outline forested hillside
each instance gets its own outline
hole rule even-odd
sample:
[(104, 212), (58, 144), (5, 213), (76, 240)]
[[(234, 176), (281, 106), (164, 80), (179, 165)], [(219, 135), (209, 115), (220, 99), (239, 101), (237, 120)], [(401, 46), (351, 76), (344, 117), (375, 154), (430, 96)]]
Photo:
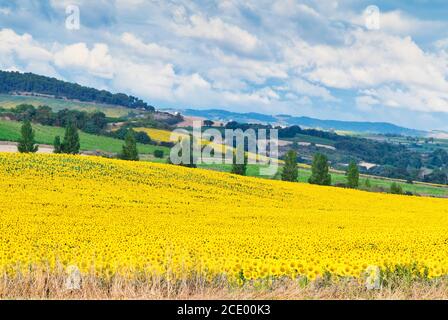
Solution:
[(141, 108), (150, 111), (154, 111), (154, 107), (150, 106), (139, 98), (121, 93), (114, 94), (110, 92), (82, 86), (78, 84), (66, 82), (56, 79), (29, 73), (10, 72), (0, 71), (0, 93), (8, 94), (21, 93), (31, 93), (52, 96), (56, 98), (63, 98), (73, 100), (77, 100), (85, 102), (93, 102), (112, 105), (122, 106), (134, 109)]

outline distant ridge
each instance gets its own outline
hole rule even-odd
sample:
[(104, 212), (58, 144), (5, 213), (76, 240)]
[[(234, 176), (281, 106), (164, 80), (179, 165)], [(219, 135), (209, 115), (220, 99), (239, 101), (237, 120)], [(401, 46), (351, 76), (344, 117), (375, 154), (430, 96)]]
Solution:
[(298, 125), (303, 127), (320, 129), (325, 130), (349, 131), (363, 133), (394, 134), (398, 135), (419, 136), (427, 135), (427, 132), (398, 126), (390, 123), (382, 122), (364, 122), (350, 121), (328, 120), (323, 120), (307, 117), (301, 117), (286, 115), (268, 115), (257, 113), (239, 113), (216, 109), (202, 110), (186, 109), (184, 110), (176, 110), (187, 116), (200, 117), (216, 121), (233, 121), (249, 123), (260, 123), (276, 125)]

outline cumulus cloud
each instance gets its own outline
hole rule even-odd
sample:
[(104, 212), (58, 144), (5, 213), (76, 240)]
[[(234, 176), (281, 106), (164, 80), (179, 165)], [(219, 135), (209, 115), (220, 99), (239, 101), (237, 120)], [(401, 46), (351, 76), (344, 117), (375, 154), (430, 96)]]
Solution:
[(152, 57), (159, 58), (165, 60), (173, 58), (175, 54), (174, 50), (161, 46), (155, 43), (144, 43), (142, 40), (131, 33), (126, 32), (121, 35), (121, 39), (122, 43), (131, 48), (138, 54), (145, 57)]
[(401, 37), (379, 32), (370, 32), (359, 29), (347, 34), (346, 44), (342, 46), (318, 45), (312, 45), (303, 41), (298, 41), (294, 47), (285, 48), (285, 59), (291, 63), (291, 67), (296, 68), (309, 80), (331, 88), (350, 90), (361, 90), (373, 88), (378, 93), (374, 95), (379, 102), (392, 107), (410, 108), (421, 111), (443, 111), (448, 112), (448, 105), (443, 93), (448, 91), (447, 70), (443, 65), (447, 63), (446, 56), (426, 52), (422, 49), (409, 37)]
[(209, 19), (201, 16), (202, 15), (192, 15), (189, 19), (189, 23), (184, 25), (175, 25), (176, 33), (182, 36), (212, 40), (236, 50), (240, 50), (244, 52), (251, 52), (257, 48), (259, 44), (258, 38), (247, 31), (237, 26), (224, 22), (220, 17), (214, 17)]
[(2, 56), (12, 56), (19, 59), (24, 61), (28, 60), (47, 61), (51, 60), (52, 56), (49, 51), (41, 47), (34, 41), (32, 36), (26, 33), (22, 35), (16, 34), (13, 30), (9, 29), (0, 30), (0, 52)]
[(122, 90), (139, 96), (148, 97), (159, 100), (174, 101), (172, 93), (176, 80), (176, 75), (172, 65), (168, 64), (144, 64), (131, 62), (123, 59), (117, 62), (117, 67), (114, 79), (113, 80), (113, 86)]
[(106, 78), (112, 78), (114, 74), (114, 67), (113, 60), (109, 53), (109, 47), (105, 44), (95, 44), (93, 48), (90, 50), (85, 43), (76, 43), (78, 44), (69, 45), (58, 51), (54, 55), (54, 64), (60, 68), (72, 68), (84, 70), (95, 76)]
[[(442, 20), (418, 18), (418, 11), (409, 12), (403, 10), (381, 11), (381, 30), (369, 31), (364, 27), (363, 8), (350, 1), (342, 1), (285, 0), (211, 1), (205, 6), (193, 1), (166, 1), (122, 0), (93, 2), (85, 0), (49, 0), (39, 5), (33, 0), (24, 0), (14, 6), (8, 5), (0, 13), (0, 65), (2, 69), (28, 71), (52, 75), (117, 92), (121, 91), (136, 95), (156, 105), (190, 107), (223, 107), (235, 110), (263, 110), (269, 113), (283, 112), (319, 116), (323, 109), (343, 118), (353, 113), (376, 119), (385, 119), (387, 112), (377, 113), (378, 110), (410, 111), (431, 113), (436, 112), (448, 114), (448, 44), (446, 31), (447, 23)], [(78, 4), (81, 11), (81, 30), (76, 32), (64, 31), (64, 7), (69, 4)], [(39, 18), (28, 23), (36, 10), (40, 12)]]

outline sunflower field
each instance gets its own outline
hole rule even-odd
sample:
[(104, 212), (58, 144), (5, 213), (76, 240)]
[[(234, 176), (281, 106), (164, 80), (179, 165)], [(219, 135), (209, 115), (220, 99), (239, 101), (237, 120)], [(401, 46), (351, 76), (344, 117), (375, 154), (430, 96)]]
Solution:
[(278, 277), (315, 279), (326, 274), (342, 277), (360, 278), (369, 266), (377, 266), (382, 270), (399, 267), (408, 268), (415, 277), (433, 278), (448, 274), (448, 202), (444, 199), (410, 197), (243, 177), (222, 173), (162, 164), (123, 161), (81, 156), (52, 155), (0, 154), (0, 273), (10, 276), (25, 274), (34, 268), (42, 267), (52, 270), (58, 266), (76, 266), (84, 273), (106, 278), (119, 274), (129, 277), (143, 274), (175, 279), (186, 279), (198, 276), (211, 281), (219, 276), (238, 283), (252, 280)]

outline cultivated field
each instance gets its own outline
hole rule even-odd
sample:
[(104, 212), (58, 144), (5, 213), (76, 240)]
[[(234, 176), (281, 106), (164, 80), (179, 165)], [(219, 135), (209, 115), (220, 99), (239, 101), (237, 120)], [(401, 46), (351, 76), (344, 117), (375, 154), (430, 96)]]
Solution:
[[(359, 188), (377, 192), (388, 192), (392, 183), (394, 182), (401, 186), (404, 192), (411, 192), (414, 194), (425, 196), (444, 197), (444, 198), (448, 197), (448, 186), (420, 182), (416, 181), (411, 184), (402, 180), (385, 178), (386, 177), (360, 175), (359, 184), (360, 182)], [(226, 172), (231, 172), (231, 165), (225, 164), (201, 164), (200, 167), (205, 169)], [(299, 182), (306, 183), (311, 175), (311, 168), (308, 166), (303, 164), (299, 164)], [(332, 182), (333, 184), (346, 183), (347, 179), (346, 174), (340, 171), (331, 170)], [(260, 177), (260, 165), (248, 165), (247, 170), (247, 175), (253, 177)], [(279, 173), (273, 178), (278, 180), (281, 179), (281, 166), (279, 169)], [(369, 187), (366, 186), (368, 180)], [(280, 167), (282, 164), (280, 161)]]
[(55, 112), (66, 109), (93, 112), (100, 111), (105, 113), (108, 117), (118, 117), (127, 116), (131, 110), (131, 109), (123, 107), (85, 102), (72, 101), (68, 100), (51, 98), (32, 96), (19, 96), (0, 94), (0, 106), (7, 108), (14, 108), (18, 105), (23, 104), (29, 104), (37, 107), (43, 105), (49, 106)]
[[(98, 150), (104, 152), (117, 153), (121, 152), (124, 141), (108, 137), (89, 134), (79, 131), (81, 150), (84, 151), (94, 151)], [(33, 129), (35, 132), (35, 139), (37, 143), (51, 145), (53, 144), (55, 136), (59, 135), (62, 139), (64, 135), (65, 129), (60, 127), (46, 126), (37, 124), (33, 124)], [(0, 141), (19, 141), (21, 137), (21, 129), (22, 123), (14, 121), (4, 120), (0, 120)], [(137, 144), (138, 149), (141, 154), (152, 154), (156, 149), (163, 150), (166, 154), (170, 151), (168, 148), (164, 147), (149, 145)]]
[[(53, 298), (70, 297), (123, 298), (144, 297), (148, 298), (263, 297), (281, 298), (352, 297), (382, 298), (390, 296), (409, 297), (407, 289), (448, 297), (444, 276), (448, 274), (448, 207), (445, 199), (399, 196), (235, 176), (224, 173), (160, 164), (126, 162), (101, 158), (59, 155), (0, 154), (0, 292), (0, 298)], [(384, 290), (366, 291), (364, 285), (367, 269), (374, 270), (377, 265)], [(80, 269), (82, 275), (81, 290), (69, 291), (65, 286), (66, 273), (75, 267)]]
[(172, 142), (171, 139), (172, 131), (168, 130), (159, 129), (151, 128), (135, 128), (134, 130), (138, 132), (144, 132), (148, 134), (151, 138), (152, 139), (161, 142)]

